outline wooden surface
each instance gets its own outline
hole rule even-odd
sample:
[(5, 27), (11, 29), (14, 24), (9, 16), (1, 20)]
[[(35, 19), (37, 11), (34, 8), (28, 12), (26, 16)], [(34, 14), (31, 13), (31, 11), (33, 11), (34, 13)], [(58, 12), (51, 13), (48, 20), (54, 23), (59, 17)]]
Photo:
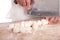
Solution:
[[(52, 25), (48, 25), (40, 26), (39, 29), (35, 32), (30, 34), (28, 33), (14, 33), (9, 30), (7, 24), (3, 25), (7, 27), (0, 27), (0, 40), (60, 40), (60, 24), (59, 23), (57, 24)], [(2, 24), (1, 26), (3, 26)]]

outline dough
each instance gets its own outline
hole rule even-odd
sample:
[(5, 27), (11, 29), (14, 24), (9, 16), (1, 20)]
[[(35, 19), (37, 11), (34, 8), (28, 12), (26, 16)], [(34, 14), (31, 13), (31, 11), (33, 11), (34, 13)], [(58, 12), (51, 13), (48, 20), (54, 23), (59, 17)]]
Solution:
[(13, 29), (14, 28), (14, 24), (10, 24), (9, 27), (9, 29)]
[(32, 26), (34, 31), (37, 31), (38, 29), (38, 23), (35, 21), (34, 21)]
[(24, 21), (26, 22), (21, 22), (21, 28), (20, 29), (22, 33), (32, 33), (32, 27), (31, 29), (29, 21)]
[(49, 22), (45, 19), (43, 19), (41, 20), (42, 24), (43, 25), (47, 25), (48, 23)]
[(13, 25), (15, 25), (13, 29), (13, 32), (16, 33), (20, 32), (20, 26), (21, 28), (20, 23), (16, 23)]
[(38, 26), (41, 26), (42, 24), (41, 20), (38, 20), (37, 22)]

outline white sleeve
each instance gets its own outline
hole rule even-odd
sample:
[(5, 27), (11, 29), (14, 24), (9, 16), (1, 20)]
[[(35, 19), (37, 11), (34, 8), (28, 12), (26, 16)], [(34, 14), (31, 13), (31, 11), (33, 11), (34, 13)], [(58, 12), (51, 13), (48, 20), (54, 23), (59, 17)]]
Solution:
[(11, 0), (0, 0), (0, 18), (6, 18), (7, 14), (9, 11), (12, 5), (11, 2)]
[(0, 22), (3, 21), (1, 22), (6, 21), (7, 21), (6, 18), (7, 15), (11, 7), (12, 7), (11, 0), (0, 0)]

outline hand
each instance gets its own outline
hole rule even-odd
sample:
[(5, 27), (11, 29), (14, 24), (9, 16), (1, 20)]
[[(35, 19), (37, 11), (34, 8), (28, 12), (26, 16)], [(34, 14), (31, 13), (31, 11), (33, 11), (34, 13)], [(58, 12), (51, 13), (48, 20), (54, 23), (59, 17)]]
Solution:
[(51, 17), (46, 17), (46, 20), (50, 21), (49, 22), (49, 24), (58, 22), (59, 20), (60, 22), (60, 17), (53, 17), (49, 18)]
[(31, 3), (30, 5), (31, 1), (32, 0), (26, 0), (26, 5), (27, 3), (26, 7), (27, 5), (28, 10), (31, 9)]
[(18, 4), (24, 7), (24, 6), (27, 7), (28, 10), (31, 9), (32, 5), (34, 4), (34, 0), (16, 0)]

